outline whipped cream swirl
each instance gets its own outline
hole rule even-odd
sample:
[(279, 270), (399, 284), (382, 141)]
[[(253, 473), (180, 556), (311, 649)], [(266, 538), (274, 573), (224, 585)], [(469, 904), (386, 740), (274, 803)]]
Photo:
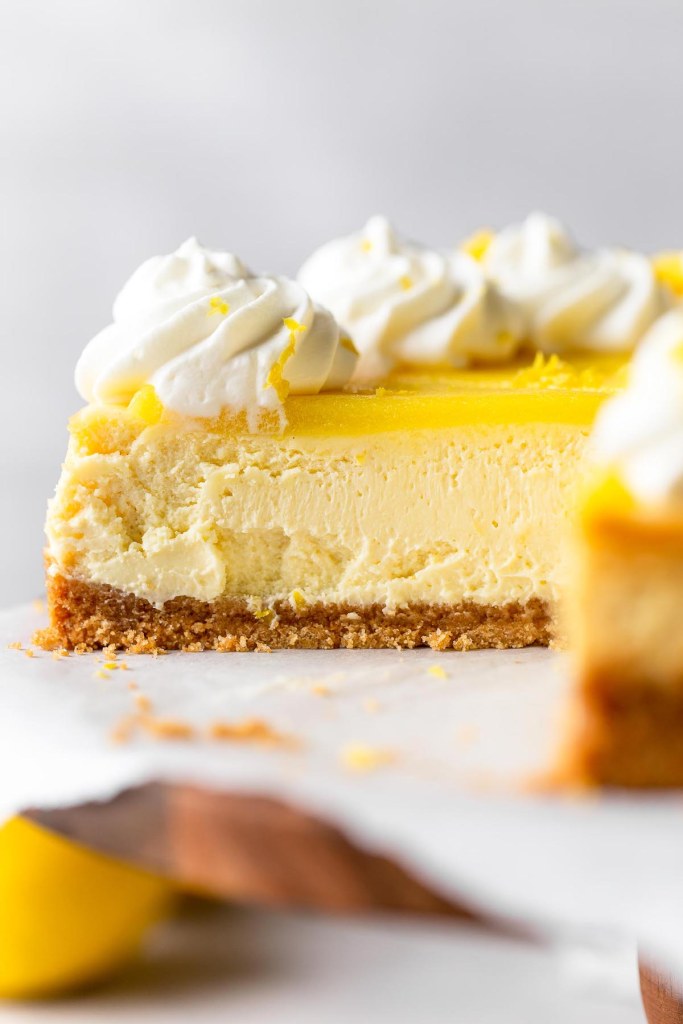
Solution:
[(599, 464), (614, 468), (629, 490), (644, 504), (683, 503), (683, 309), (676, 309), (663, 316), (648, 333), (637, 350), (631, 365), (629, 382), (625, 391), (604, 405), (596, 421), (591, 442), (594, 457)]
[(526, 338), (541, 351), (562, 353), (573, 350), (626, 351), (635, 347), (649, 327), (670, 306), (667, 293), (656, 280), (651, 261), (644, 255), (618, 248), (600, 249), (591, 252), (579, 250), (559, 221), (536, 212), (519, 225), (513, 225), (494, 237), (484, 257), (484, 268), (506, 297), (518, 307), (524, 318)]
[(90, 402), (126, 403), (143, 384), (152, 383), (163, 405), (187, 416), (215, 417), (225, 408), (247, 411), (252, 430), (260, 409), (278, 411), (287, 394), (309, 394), (343, 386), (354, 371), (357, 354), (330, 313), (315, 303), (298, 283), (283, 277), (253, 276), (235, 255), (203, 249), (195, 239), (189, 239), (173, 254), (149, 259), (133, 274), (114, 303), (113, 322), (88, 343), (76, 367), (76, 386), (83, 397)]
[(384, 217), (371, 217), (362, 231), (329, 242), (313, 253), (300, 269), (297, 279), (314, 298), (328, 307), (351, 334), (361, 354), (356, 376), (380, 375), (398, 361), (429, 364), (448, 363), (461, 366), (475, 360), (496, 361), (508, 359), (516, 350), (520, 335), (520, 320), (513, 307), (488, 280), (478, 262), (462, 252), (447, 255), (401, 240)]

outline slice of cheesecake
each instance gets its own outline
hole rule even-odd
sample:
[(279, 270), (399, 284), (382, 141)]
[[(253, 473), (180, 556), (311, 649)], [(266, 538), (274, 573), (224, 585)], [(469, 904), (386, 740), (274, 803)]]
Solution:
[(588, 434), (600, 403), (618, 388), (625, 355), (668, 301), (647, 257), (608, 250), (580, 252), (555, 221), (538, 216), (469, 251), (437, 252), (402, 240), (382, 218), (374, 218), (360, 233), (329, 243), (307, 261), (298, 280), (254, 275), (231, 254), (204, 250), (192, 239), (175, 253), (143, 263), (115, 301), (113, 323), (88, 344), (77, 367), (77, 386), (89, 404), (71, 421), (71, 443), (47, 521), (50, 627), (43, 642), (85, 649), (112, 644), (134, 650), (274, 647), (512, 647), (549, 642), (567, 570), (566, 534)]
[[(586, 513), (583, 526), (574, 604), (573, 648), (577, 664), (576, 683), (560, 766), (560, 776), (567, 781), (643, 787), (683, 785), (683, 633), (680, 613), (683, 602), (683, 514), (670, 516), (646, 514), (627, 501), (604, 500), (596, 495), (601, 507)], [(619, 490), (614, 481), (604, 486)]]
[(607, 404), (598, 421), (592, 446), (593, 474), (582, 503), (569, 605), (575, 681), (569, 722), (561, 753), (560, 776), (571, 781), (645, 787), (683, 785), (683, 630), (680, 623), (683, 604), (683, 313), (671, 312), (653, 327), (634, 360), (629, 386), (620, 397)]

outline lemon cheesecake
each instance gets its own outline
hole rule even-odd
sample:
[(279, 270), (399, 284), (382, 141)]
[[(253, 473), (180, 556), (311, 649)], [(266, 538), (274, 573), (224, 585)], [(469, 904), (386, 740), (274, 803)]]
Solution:
[(683, 786), (683, 632), (680, 625), (683, 596), (683, 313), (673, 310), (653, 327), (634, 358), (627, 391), (607, 404), (597, 421), (590, 452), (592, 469), (581, 503), (569, 611), (576, 682), (559, 773), (573, 781), (633, 786)]
[(647, 258), (620, 251), (580, 252), (555, 221), (537, 216), (471, 251), (437, 252), (401, 240), (380, 217), (349, 238), (331, 242), (306, 262), (297, 281), (253, 275), (236, 257), (203, 249), (191, 239), (174, 254), (149, 261), (134, 274), (115, 303), (113, 323), (87, 345), (77, 368), (77, 384), (88, 405), (71, 420), (69, 450), (47, 518), (47, 583), (51, 623), (42, 643), (87, 649), (111, 644), (140, 651), (162, 648), (241, 650), (269, 647), (515, 647), (549, 642), (568, 568), (565, 545), (588, 435), (600, 404), (621, 387), (626, 354), (669, 302)]

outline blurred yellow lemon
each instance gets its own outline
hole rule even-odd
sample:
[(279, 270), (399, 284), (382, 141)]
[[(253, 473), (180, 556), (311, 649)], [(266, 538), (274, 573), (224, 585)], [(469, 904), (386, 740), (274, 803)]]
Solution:
[(172, 887), (164, 880), (85, 849), (18, 817), (0, 828), (0, 997), (26, 998), (52, 995), (64, 990), (88, 984), (112, 972), (135, 951), (145, 929), (169, 909), (172, 899)]

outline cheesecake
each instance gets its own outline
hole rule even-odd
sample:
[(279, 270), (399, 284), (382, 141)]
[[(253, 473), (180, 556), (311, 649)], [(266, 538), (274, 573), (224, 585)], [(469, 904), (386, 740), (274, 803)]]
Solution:
[(112, 645), (130, 650), (417, 647), (468, 649), (547, 644), (553, 636), (571, 559), (563, 538), (569, 533), (590, 430), (600, 406), (623, 387), (625, 359), (642, 334), (664, 311), (670, 298), (647, 257), (618, 250), (580, 251), (556, 222), (538, 215), (481, 243), (440, 252), (403, 240), (382, 217), (311, 255), (296, 280), (253, 274), (238, 258), (189, 241), (173, 254), (148, 260), (131, 278), (115, 302), (113, 322), (85, 347), (75, 378), (87, 405), (71, 419), (69, 449), (47, 519), (47, 586), (50, 620), (42, 644), (85, 650)]
[(683, 632), (680, 625), (683, 596), (683, 313), (673, 310), (651, 329), (634, 359), (627, 391), (606, 404), (597, 421), (589, 453), (591, 469), (580, 504), (568, 606), (575, 683), (560, 762), (560, 776), (568, 781), (642, 787), (683, 785)]

